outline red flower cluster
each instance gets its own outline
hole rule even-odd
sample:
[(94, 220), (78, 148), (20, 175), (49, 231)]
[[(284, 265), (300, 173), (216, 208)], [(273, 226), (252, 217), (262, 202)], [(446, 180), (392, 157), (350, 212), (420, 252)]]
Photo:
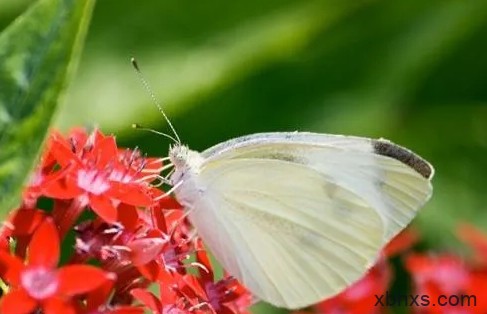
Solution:
[[(66, 138), (57, 133), (51, 135), (41, 161), (24, 193), (21, 207), (13, 211), (0, 230), (0, 287), (3, 295), (0, 301), (0, 313), (27, 314), (36, 312), (49, 314), (68, 313), (99, 314), (103, 313), (130, 314), (144, 313), (144, 308), (156, 313), (214, 313), (221, 314), (246, 313), (251, 301), (249, 294), (236, 280), (228, 276), (218, 279), (214, 277), (212, 267), (199, 238), (190, 236), (191, 229), (178, 202), (165, 195), (151, 183), (158, 179), (163, 168), (163, 159), (144, 158), (137, 150), (122, 150), (117, 147), (114, 137), (106, 136), (97, 130), (89, 135), (77, 128)], [(196, 260), (191, 262), (190, 256), (195, 256)]]
[[(473, 249), (474, 257), (467, 261), (459, 256), (451, 254), (413, 253), (407, 250), (419, 240), (418, 234), (411, 229), (404, 231), (383, 249), (383, 257), (362, 279), (336, 296), (318, 304), (309, 312), (298, 312), (294, 314), (314, 313), (333, 314), (379, 314), (394, 313), (394, 307), (402, 307), (401, 313), (426, 314), (487, 314), (487, 236), (470, 226), (462, 226), (459, 230), (459, 237), (469, 246)], [(405, 293), (396, 294), (390, 290), (394, 272), (387, 259), (400, 254), (406, 270), (410, 274), (412, 291)]]
[(460, 239), (473, 249), (475, 258), (468, 261), (451, 254), (443, 254), (434, 256), (418, 254), (411, 254), (405, 258), (406, 269), (411, 273), (415, 294), (429, 296), (430, 303), (426, 306), (418, 307), (415, 312), (419, 314), (440, 314), (444, 313), (453, 314), (459, 313), (464, 314), (487, 313), (487, 236), (471, 226), (462, 226), (458, 232)]

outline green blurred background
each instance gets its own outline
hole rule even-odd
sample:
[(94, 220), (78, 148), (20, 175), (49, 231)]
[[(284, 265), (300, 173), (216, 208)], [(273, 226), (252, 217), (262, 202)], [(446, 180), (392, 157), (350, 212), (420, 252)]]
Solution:
[[(150, 155), (165, 156), (169, 143), (164, 138), (129, 128), (134, 122), (159, 130), (169, 130), (129, 64), (130, 56), (136, 56), (144, 73), (184, 141), (194, 149), (201, 150), (232, 137), (255, 132), (297, 130), (387, 138), (412, 149), (431, 161), (436, 169), (434, 197), (413, 223), (422, 231), (427, 248), (438, 250), (462, 250), (454, 234), (457, 223), (467, 221), (487, 231), (486, 177), (487, 172), (487, 1), (444, 0), (440, 1), (327, 1), (251, 0), (236, 2), (221, 0), (191, 1), (154, 1), (102, 0), (97, 5), (80, 68), (65, 105), (57, 120), (57, 125), (65, 130), (74, 125), (100, 126), (103, 131), (116, 133), (121, 146), (139, 147)], [(33, 1), (1, 0), (0, 5), (0, 26), (1, 30)], [(258, 313), (277, 313), (266, 307), (261, 307)]]

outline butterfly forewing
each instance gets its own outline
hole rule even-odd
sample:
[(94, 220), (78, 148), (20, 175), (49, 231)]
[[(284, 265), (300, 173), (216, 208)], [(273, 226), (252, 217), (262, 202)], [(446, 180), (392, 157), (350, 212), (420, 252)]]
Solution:
[[(382, 218), (385, 226), (384, 231), (384, 243), (388, 242), (413, 219), (418, 209), (422, 207), (431, 196), (432, 188), (430, 180), (433, 175), (433, 169), (431, 165), (410, 151), (388, 141), (348, 136), (308, 133), (263, 133), (234, 139), (216, 146), (202, 153), (209, 163), (220, 160), (245, 158), (260, 159), (273, 159), (284, 160), (305, 165), (322, 173), (326, 180), (333, 182), (367, 200)], [(382, 155), (377, 146), (390, 148), (386, 153), (391, 156), (398, 155), (402, 161), (389, 156)], [(408, 165), (404, 160), (415, 161), (415, 165)]]

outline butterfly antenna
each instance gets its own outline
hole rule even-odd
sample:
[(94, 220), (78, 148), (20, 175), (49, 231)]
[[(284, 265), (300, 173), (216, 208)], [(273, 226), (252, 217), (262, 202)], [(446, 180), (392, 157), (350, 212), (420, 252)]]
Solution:
[(154, 103), (157, 107), (160, 112), (163, 116), (165, 120), (168, 124), (171, 130), (174, 135), (174, 137), (157, 131), (141, 127), (137, 127), (135, 128), (143, 129), (162, 135), (170, 139), (179, 144), (181, 144), (180, 139), (176, 131), (171, 122), (165, 113), (155, 95), (152, 89), (142, 73), (136, 59), (132, 56), (131, 62), (141, 82), (149, 94)]
[(134, 123), (133, 125), (132, 123), (132, 128), (140, 130), (146, 131), (159, 135), (163, 136), (169, 139), (174, 142), (179, 143), (179, 139), (177, 139), (170, 135), (162, 132), (139, 125), (141, 124)]

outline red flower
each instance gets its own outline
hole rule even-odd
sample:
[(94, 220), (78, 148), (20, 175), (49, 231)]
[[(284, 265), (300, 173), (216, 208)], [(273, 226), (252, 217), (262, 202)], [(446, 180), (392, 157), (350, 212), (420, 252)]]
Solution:
[[(236, 280), (230, 277), (214, 282), (213, 271), (200, 241), (196, 238), (180, 204), (173, 198), (151, 185), (153, 181), (162, 180), (160, 173), (164, 168), (160, 158), (145, 158), (136, 150), (122, 150), (116, 146), (114, 137), (104, 135), (96, 129), (90, 136), (81, 129), (74, 129), (67, 139), (55, 132), (48, 140), (48, 149), (44, 152), (41, 163), (24, 193), (22, 208), (14, 212), (0, 230), (0, 273), (3, 296), (0, 302), (0, 312), (18, 314), (40, 312), (48, 314), (68, 313), (85, 314), (142, 314), (144, 307), (133, 303), (138, 299), (154, 312), (163, 314), (245, 313), (252, 300), (250, 296)], [(72, 228), (75, 232), (75, 245), (67, 264), (58, 267), (60, 242)], [(160, 286), (158, 298), (147, 290), (152, 284)], [(84, 209), (91, 209), (97, 216), (86, 215), (75, 225)], [(197, 262), (187, 262), (193, 254), (197, 254)], [(196, 274), (187, 270), (194, 267), (200, 271)], [(79, 264), (93, 262), (97, 267)], [(48, 211), (36, 209), (48, 205)]]
[(115, 293), (118, 301), (126, 303), (130, 302), (131, 297), (128, 292), (137, 287), (146, 288), (150, 281), (155, 281), (161, 277), (166, 276), (168, 272), (178, 272), (185, 273), (187, 266), (183, 263), (194, 249), (185, 239), (176, 240), (174, 236), (179, 233), (175, 231), (168, 235), (163, 232), (160, 227), (166, 228), (166, 222), (162, 208), (156, 211), (146, 212), (122, 203), (119, 207), (120, 215), (120, 223), (112, 225), (95, 221), (87, 221), (76, 226), (77, 235), (75, 248), (76, 252), (75, 261), (85, 261), (92, 258), (98, 260), (104, 268), (116, 273), (119, 279), (115, 287)]
[(104, 135), (96, 129), (89, 137), (81, 130), (75, 128), (67, 139), (57, 133), (52, 134), (48, 142), (48, 149), (44, 154), (43, 163), (35, 172), (25, 195), (24, 200), (33, 207), (38, 196), (43, 195), (57, 200), (52, 214), (58, 226), (62, 238), (87, 206), (108, 223), (116, 222), (118, 215), (117, 206), (121, 203), (137, 206), (150, 206), (153, 201), (150, 191), (155, 189), (148, 183), (159, 177), (159, 172), (162, 168), (162, 160), (153, 158), (143, 158), (138, 151), (119, 150), (116, 145), (114, 137)]
[(9, 284), (9, 292), (1, 298), (0, 313), (23, 314), (28, 314), (41, 307), (46, 314), (55, 313), (75, 313), (72, 297), (76, 295), (84, 294), (110, 280), (111, 276), (100, 269), (86, 265), (69, 265), (56, 269), (59, 258), (59, 237), (54, 224), (50, 219), (46, 219), (37, 229), (33, 236), (28, 249), (28, 261), (25, 266), (21, 259), (4, 251), (0, 251), (0, 277)]
[(451, 313), (476, 313), (483, 314), (487, 313), (487, 270), (474, 270), (459, 257), (451, 255), (440, 255), (434, 256), (428, 255), (414, 254), (407, 258), (407, 268), (411, 273), (415, 287), (415, 293), (421, 295), (427, 296), (430, 302), (429, 306), (418, 307), (414, 308), (414, 313), (434, 314)]
[(487, 235), (486, 235), (472, 225), (462, 224), (458, 229), (458, 234), (460, 239), (467, 244), (473, 249), (474, 255), (474, 261), (482, 266), (487, 267)]
[(101, 217), (108, 222), (115, 222), (117, 217), (116, 205), (121, 202), (137, 206), (149, 206), (152, 201), (145, 191), (150, 188), (147, 184), (139, 182), (137, 176), (132, 174), (137, 171), (130, 165), (125, 164), (124, 159), (120, 160), (117, 146), (113, 137), (107, 137), (96, 130), (87, 141), (84, 147), (77, 152), (75, 144), (70, 148), (68, 142), (60, 137), (52, 136), (51, 141), (50, 152), (61, 167), (67, 173), (60, 179), (52, 182), (45, 187), (44, 193), (50, 197), (60, 199), (76, 199), (80, 208), (88, 205)]
[[(84, 301), (80, 305), (77, 310), (77, 314), (143, 314), (144, 310), (141, 306), (121, 305), (117, 304), (113, 299), (110, 299), (110, 297), (113, 292), (113, 281), (109, 281), (98, 287), (88, 292)], [(114, 302), (117, 305), (113, 305)]]
[(41, 158), (41, 162), (39, 166), (30, 175), (28, 186), (26, 188), (23, 192), (23, 207), (28, 208), (32, 208), (36, 207), (37, 200), (41, 196), (43, 191), (43, 187), (50, 182), (58, 179), (62, 174), (61, 172), (57, 172), (53, 173), (51, 171), (56, 164), (55, 160), (47, 150)]
[(440, 255), (436, 256), (432, 255), (425, 255), (416, 253), (407, 257), (406, 262), (406, 269), (412, 274), (416, 287), (416, 291), (421, 294), (427, 294), (428, 290), (435, 289), (450, 294), (454, 294), (464, 289), (469, 281), (469, 272), (463, 260), (459, 257), (451, 255)]
[(21, 257), (25, 257), (26, 252), (26, 248), (31, 239), (32, 234), (45, 218), (45, 213), (39, 209), (20, 208), (11, 212), (7, 220), (2, 227), (0, 231), (0, 249), (4, 250), (8, 252), (10, 248), (10, 242), (12, 237), (16, 237), (17, 240), (15, 244), (15, 253)]
[(427, 296), (430, 302), (429, 306), (415, 307), (414, 313), (434, 314), (451, 313), (476, 313), (483, 314), (487, 313), (487, 237), (480, 231), (470, 226), (464, 225), (459, 228), (459, 237), (473, 247), (475, 260), (471, 263), (457, 256), (449, 254), (432, 255), (418, 254), (410, 255), (406, 260), (406, 267), (412, 277), (416, 294)]
[[(414, 293), (422, 296), (426, 296), (435, 304), (440, 295), (459, 295), (465, 293), (470, 282), (470, 273), (464, 262), (458, 257), (450, 255), (431, 256), (419, 254), (412, 254), (406, 258), (406, 268), (412, 275), (415, 288)], [(448, 313), (457, 306), (439, 307), (433, 306), (423, 306), (415, 308), (415, 313)]]
[(188, 308), (188, 303), (171, 287), (170, 283), (166, 281), (163, 286), (161, 285), (160, 297), (156, 296), (150, 292), (144, 289), (133, 289), (131, 292), (134, 297), (145, 305), (154, 314), (195, 314), (198, 312), (193, 311)]
[(251, 304), (236, 302), (241, 298), (250, 301), (247, 290), (234, 278), (227, 276), (220, 280), (215, 282), (213, 270), (201, 240), (198, 240), (196, 244), (196, 263), (200, 265), (198, 269), (199, 277), (195, 277), (191, 275), (186, 275), (182, 277), (187, 287), (182, 288), (181, 292), (188, 296), (189, 299), (197, 300), (195, 308), (202, 309), (205, 313), (228, 314), (240, 313)]

